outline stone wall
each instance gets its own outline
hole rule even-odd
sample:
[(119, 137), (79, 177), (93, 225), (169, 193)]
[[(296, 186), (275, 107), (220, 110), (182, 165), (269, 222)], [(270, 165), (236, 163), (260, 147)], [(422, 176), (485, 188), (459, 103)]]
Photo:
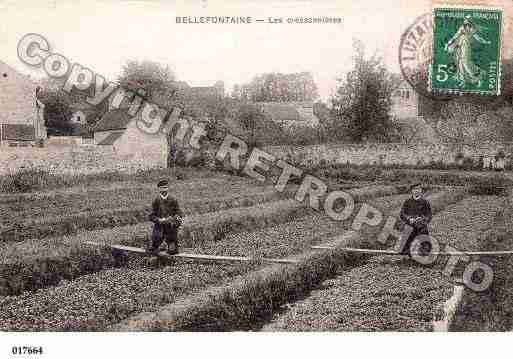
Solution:
[[(359, 165), (369, 164), (390, 165), (395, 164), (413, 166), (424, 165), (434, 162), (449, 164), (456, 163), (457, 155), (461, 154), (466, 158), (472, 159), (474, 163), (491, 163), (500, 150), (506, 154), (506, 166), (513, 164), (513, 143), (470, 145), (472, 144), (426, 144), (412, 145), (393, 143), (389, 144), (330, 144), (300, 147), (282, 146), (269, 146), (262, 149), (297, 165), (307, 167), (322, 160), (338, 163), (349, 163)], [(126, 151), (124, 147), (89, 145), (49, 146), (41, 148), (35, 147), (16, 147), (0, 146), (0, 175), (26, 168), (36, 167), (58, 174), (82, 174), (116, 170), (127, 172), (133, 172), (139, 169), (145, 169), (166, 166), (166, 148), (163, 144), (158, 147), (156, 142), (137, 151)], [(210, 149), (214, 154), (217, 149)]]
[(16, 147), (0, 146), (0, 175), (4, 175), (8, 173), (17, 171), (23, 168), (41, 168), (51, 173), (60, 174), (84, 174), (115, 170), (126, 172), (133, 172), (139, 169), (145, 169), (159, 167), (165, 167), (166, 156), (164, 150), (160, 151), (137, 152), (131, 154), (119, 151), (113, 146), (81, 145), (73, 145), (65, 146), (62, 145), (58, 146), (49, 146), (41, 148), (35, 147)]
[(381, 144), (330, 144), (300, 147), (278, 146), (269, 146), (265, 150), (280, 158), (288, 159), (292, 162), (306, 166), (317, 163), (321, 160), (331, 161), (337, 163), (349, 163), (358, 165), (371, 164), (389, 165), (396, 164), (414, 166), (428, 164), (434, 162), (449, 164), (455, 163), (457, 154), (461, 153), (466, 158), (471, 158), (476, 165), (480, 161), (486, 162), (494, 157), (501, 151), (505, 152), (507, 164), (512, 162), (513, 156), (513, 143), (465, 144), (423, 144), (411, 145), (399, 143)]

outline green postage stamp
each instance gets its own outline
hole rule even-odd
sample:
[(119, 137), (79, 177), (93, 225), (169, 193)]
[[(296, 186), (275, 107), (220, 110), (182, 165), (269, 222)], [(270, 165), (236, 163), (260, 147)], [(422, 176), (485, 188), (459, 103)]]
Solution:
[(433, 54), (430, 69), (430, 90), (435, 93), (500, 95), (501, 42), (502, 26), (502, 10), (450, 8), (434, 8), (433, 13)]

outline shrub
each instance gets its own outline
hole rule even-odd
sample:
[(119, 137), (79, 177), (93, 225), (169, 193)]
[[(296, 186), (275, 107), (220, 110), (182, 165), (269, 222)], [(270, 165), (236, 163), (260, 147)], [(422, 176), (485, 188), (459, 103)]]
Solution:
[(200, 154), (193, 157), (190, 160), (187, 164), (190, 167), (202, 167), (206, 166), (208, 162), (206, 157), (204, 153), (200, 153)]
[(171, 175), (170, 169), (163, 168), (139, 169), (135, 173), (113, 170), (105, 171), (97, 173), (69, 175), (71, 174), (57, 174), (49, 173), (42, 169), (30, 168), (20, 170), (11, 174), (0, 176), (0, 191), (10, 193), (19, 193), (68, 187), (84, 184), (90, 185), (101, 184), (108, 184), (119, 181), (138, 181), (143, 183), (156, 181), (162, 177)]
[(175, 161), (175, 165), (184, 167), (187, 166), (187, 161), (185, 151), (182, 149), (178, 149), (176, 153)]
[(472, 158), (468, 157), (464, 157), (466, 158), (463, 158), (461, 168), (467, 170), (471, 170), (475, 168), (474, 162)]
[(44, 184), (49, 182), (53, 179), (48, 174), (48, 173), (40, 169), (32, 169), (23, 169), (14, 173), (8, 175), (1, 180), (1, 190), (4, 192), (27, 192), (37, 190), (43, 188)]
[(506, 195), (508, 189), (511, 185), (511, 181), (503, 176), (499, 176), (495, 177), (486, 177), (473, 180), (474, 183), (470, 185), (469, 193), (476, 195)]

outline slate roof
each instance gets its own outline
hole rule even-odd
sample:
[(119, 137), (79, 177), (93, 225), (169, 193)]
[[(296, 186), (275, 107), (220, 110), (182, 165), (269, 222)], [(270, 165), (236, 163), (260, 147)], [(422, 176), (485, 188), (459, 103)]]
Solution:
[(32, 125), (18, 124), (0, 124), (1, 128), (0, 131), (2, 140), (7, 140), (28, 141), (35, 141), (35, 130)]
[(263, 103), (262, 105), (265, 114), (269, 115), (273, 121), (278, 122), (295, 122), (300, 121), (300, 117), (299, 113), (293, 105), (285, 103)]
[(117, 131), (113, 131), (113, 132), (109, 134), (99, 142), (98, 141), (97, 145), (112, 145), (122, 136), (123, 132)]
[(133, 119), (127, 112), (127, 109), (117, 109), (106, 112), (101, 118), (93, 129), (94, 132), (97, 132), (113, 130), (122, 130), (126, 129), (128, 125)]

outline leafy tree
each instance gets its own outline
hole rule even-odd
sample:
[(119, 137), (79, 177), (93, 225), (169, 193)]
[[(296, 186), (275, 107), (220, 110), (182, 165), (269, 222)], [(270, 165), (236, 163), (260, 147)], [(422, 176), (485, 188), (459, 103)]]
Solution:
[(72, 104), (72, 99), (70, 95), (56, 86), (47, 81), (42, 81), (43, 86), (37, 95), (38, 99), (44, 104), (44, 121), (48, 131), (48, 135), (71, 135), (73, 130), (73, 126), (70, 120), (72, 113), (71, 102)]
[(98, 119), (107, 111), (107, 103), (105, 102), (96, 106), (90, 106), (90, 113), (95, 114), (88, 117), (86, 126), (78, 126), (70, 121), (77, 104), (83, 105), (87, 105), (86, 98), (92, 94), (91, 91), (82, 91), (74, 89), (70, 92), (63, 91), (62, 87), (64, 83), (63, 79), (44, 78), (40, 83), (40, 90), (37, 96), (39, 100), (45, 105), (44, 110), (44, 114), (45, 124), (48, 130), (48, 135), (83, 135), (89, 132), (95, 123), (90, 121)]
[(392, 93), (397, 84), (394, 76), (387, 71), (380, 58), (375, 55), (366, 58), (363, 42), (354, 39), (353, 45), (354, 51), (354, 68), (346, 74), (345, 79), (339, 79), (339, 86), (336, 94), (332, 100), (332, 106), (335, 119), (331, 125), (334, 136), (340, 139), (345, 137), (354, 142), (373, 141), (391, 141), (390, 135), (394, 132), (392, 122), (389, 117)]
[(257, 133), (259, 125), (263, 122), (263, 114), (257, 106), (249, 104), (242, 104), (238, 109), (237, 113), (237, 117), (245, 130), (247, 131), (248, 135), (248, 140), (250, 147), (258, 145)]
[(126, 89), (133, 90), (144, 90), (147, 97), (153, 100), (159, 99), (164, 101), (172, 99), (178, 89), (177, 81), (175, 81), (175, 74), (168, 65), (164, 65), (157, 62), (145, 60), (146, 61), (128, 60), (122, 68), (122, 72), (118, 79), (119, 85)]
[(279, 102), (302, 101), (313, 101), (318, 98), (318, 90), (311, 73), (307, 72), (285, 74), (279, 73), (267, 73), (254, 77), (251, 82), (240, 86), (234, 87), (234, 91), (242, 100), (250, 100), (256, 102)]

